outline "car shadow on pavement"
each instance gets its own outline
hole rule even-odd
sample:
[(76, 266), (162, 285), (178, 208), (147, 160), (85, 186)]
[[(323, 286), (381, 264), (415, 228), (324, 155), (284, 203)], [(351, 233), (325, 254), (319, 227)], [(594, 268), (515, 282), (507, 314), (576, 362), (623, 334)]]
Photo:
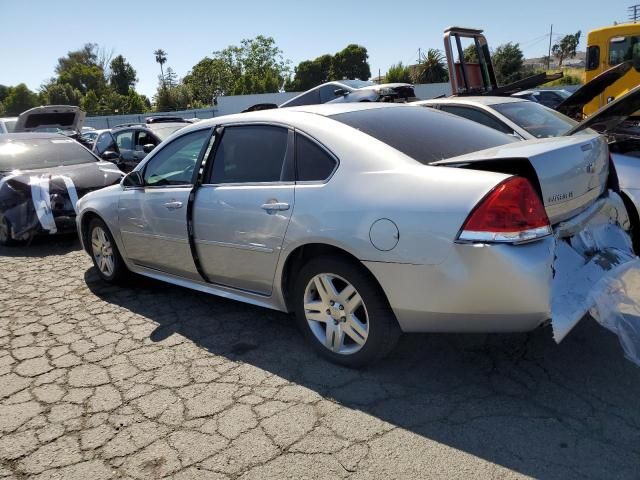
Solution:
[[(290, 316), (135, 276), (125, 288), (104, 284), (92, 267), (85, 273), (85, 280), (92, 292), (107, 302), (118, 305), (147, 318), (157, 326), (149, 338), (157, 343), (173, 335), (181, 335), (213, 354), (254, 366), (309, 389), (348, 408), (356, 409), (396, 427), (398, 450), (377, 452), (395, 460), (411, 462), (412, 457), (434, 455), (439, 443), (529, 476), (540, 478), (635, 477), (638, 473), (629, 466), (640, 462), (640, 370), (624, 358), (616, 337), (587, 318), (559, 345), (555, 344), (547, 327), (527, 334), (478, 335), (433, 334), (404, 336), (390, 357), (367, 369), (359, 371), (339, 367), (322, 360), (305, 343)], [(417, 441), (422, 436), (434, 442)]]
[(35, 237), (29, 242), (19, 242), (13, 245), (6, 247), (0, 246), (0, 257), (23, 257), (27, 258), (42, 257), (56, 255), (63, 255), (73, 251), (81, 249), (81, 245), (76, 233), (69, 233), (52, 236), (48, 235), (42, 235)]

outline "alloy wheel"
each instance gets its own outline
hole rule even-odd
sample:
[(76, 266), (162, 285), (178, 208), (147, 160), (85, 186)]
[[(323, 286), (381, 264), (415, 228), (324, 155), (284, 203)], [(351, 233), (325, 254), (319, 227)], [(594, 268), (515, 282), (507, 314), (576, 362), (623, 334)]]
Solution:
[(322, 273), (313, 277), (306, 286), (304, 297), (304, 312), (309, 327), (316, 338), (324, 347), (333, 352), (344, 355), (349, 355), (358, 352), (366, 343), (369, 332), (369, 319), (366, 308), (362, 298), (353, 285), (343, 278), (332, 273)]
[(93, 228), (91, 235), (91, 242), (93, 255), (97, 266), (101, 273), (108, 277), (112, 276), (114, 272), (115, 263), (112, 244), (103, 228), (99, 226)]

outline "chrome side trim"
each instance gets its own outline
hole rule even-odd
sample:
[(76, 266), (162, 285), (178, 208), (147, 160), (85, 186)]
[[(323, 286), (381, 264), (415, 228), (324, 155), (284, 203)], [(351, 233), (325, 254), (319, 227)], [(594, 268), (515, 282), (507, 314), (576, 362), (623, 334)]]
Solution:
[(240, 244), (199, 239), (195, 239), (196, 244), (208, 245), (225, 247), (246, 250), (256, 251), (266, 253), (273, 253), (274, 249), (257, 245), (244, 244)]

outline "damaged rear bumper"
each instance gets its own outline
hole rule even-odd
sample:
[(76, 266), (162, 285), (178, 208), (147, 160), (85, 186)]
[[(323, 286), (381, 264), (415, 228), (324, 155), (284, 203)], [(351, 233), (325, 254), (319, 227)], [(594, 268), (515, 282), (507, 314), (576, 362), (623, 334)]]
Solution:
[(532, 243), (519, 245), (491, 244), (454, 244), (447, 259), (439, 265), (413, 265), (377, 262), (363, 262), (378, 280), (386, 294), (403, 331), (408, 332), (519, 332), (531, 330), (551, 319), (556, 341), (561, 341), (567, 334), (593, 306), (593, 288), (601, 279), (615, 276), (618, 267), (634, 266), (640, 270), (639, 261), (633, 252), (628, 232), (630, 224), (622, 199), (615, 193), (609, 192), (608, 196), (601, 198), (580, 214), (554, 228), (554, 235)]

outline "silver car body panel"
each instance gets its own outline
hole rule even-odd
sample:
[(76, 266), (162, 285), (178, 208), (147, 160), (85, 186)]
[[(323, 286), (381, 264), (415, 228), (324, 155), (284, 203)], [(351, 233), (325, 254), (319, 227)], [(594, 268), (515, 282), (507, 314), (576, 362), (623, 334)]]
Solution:
[[(558, 234), (524, 245), (462, 244), (454, 242), (460, 228), (475, 205), (499, 183), (510, 177), (506, 174), (446, 166), (424, 166), (383, 142), (324, 116), (353, 109), (413, 107), (373, 104), (319, 106), (260, 111), (207, 120), (177, 132), (164, 143), (191, 131), (227, 124), (281, 123), (315, 138), (341, 162), (328, 182), (304, 182), (293, 185), (202, 186), (194, 199), (195, 244), (212, 284), (192, 275), (193, 260), (181, 250), (183, 226), (175, 225), (175, 242), (154, 254), (159, 265), (172, 254), (186, 271), (179, 274), (162, 264), (160, 268), (133, 262), (123, 241), (122, 231), (130, 228), (135, 215), (126, 218), (120, 209), (121, 199), (145, 194), (143, 188), (133, 194), (119, 185), (86, 195), (79, 203), (78, 227), (89, 213), (100, 216), (108, 225), (130, 271), (182, 286), (281, 311), (289, 311), (282, 278), (288, 261), (301, 246), (319, 244), (336, 247), (358, 259), (374, 275), (388, 298), (402, 329), (409, 332), (499, 332), (531, 330), (552, 317), (554, 264), (558, 243), (567, 241)], [(397, 246), (386, 252), (375, 247), (371, 237), (372, 225), (386, 218), (398, 227)], [(553, 139), (541, 142), (519, 144), (519, 155), (540, 156), (555, 148), (575, 148), (575, 140)], [(603, 218), (625, 235), (624, 213), (617, 202), (608, 202), (601, 216), (590, 216), (583, 228), (592, 222), (595, 232)], [(290, 208), (277, 213), (278, 219), (260, 207), (270, 199), (290, 202)], [(162, 149), (162, 143), (137, 167), (138, 171)], [(590, 251), (571, 248), (586, 264)], [(594, 136), (582, 136), (582, 143), (594, 142)]]

